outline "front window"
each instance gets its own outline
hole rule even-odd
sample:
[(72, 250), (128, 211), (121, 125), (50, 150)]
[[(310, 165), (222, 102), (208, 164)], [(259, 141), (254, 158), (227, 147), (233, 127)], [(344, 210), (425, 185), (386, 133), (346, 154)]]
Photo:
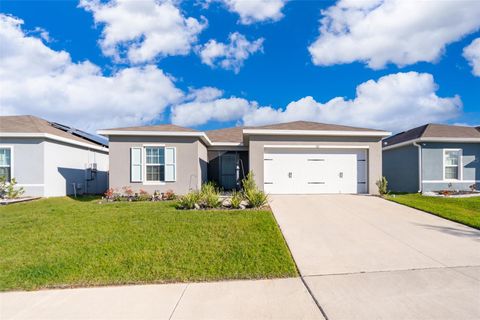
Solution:
[(445, 162), (444, 160), (445, 168), (444, 167), (445, 174), (445, 179), (448, 180), (459, 180), (460, 174), (460, 164), (461, 150), (445, 150), (444, 152)]
[(9, 148), (0, 148), (0, 177), (5, 178), (7, 182), (11, 182), (11, 149)]
[(146, 157), (146, 181), (165, 181), (165, 147), (145, 147)]

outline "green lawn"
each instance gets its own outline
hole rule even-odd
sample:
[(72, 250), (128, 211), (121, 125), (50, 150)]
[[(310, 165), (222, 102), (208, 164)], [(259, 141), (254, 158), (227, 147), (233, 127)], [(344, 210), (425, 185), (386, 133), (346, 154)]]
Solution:
[(287, 247), (270, 211), (219, 211), (177, 211), (171, 202), (100, 203), (94, 198), (76, 200), (68, 198), (52, 198), (25, 203), (9, 205), (0, 207), (0, 290), (25, 289), (116, 284), (214, 280), (225, 279), (269, 278), (295, 276), (297, 272)]
[(458, 222), (475, 228), (480, 229), (480, 197), (462, 198), (444, 198), (423, 196), (419, 194), (406, 194), (404, 195), (388, 196), (387, 199), (402, 204), (428, 212), (450, 220)]

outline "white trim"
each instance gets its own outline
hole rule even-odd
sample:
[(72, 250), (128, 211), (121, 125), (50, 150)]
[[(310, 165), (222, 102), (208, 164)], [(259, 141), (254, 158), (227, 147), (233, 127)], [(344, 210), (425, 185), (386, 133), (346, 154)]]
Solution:
[[(142, 161), (142, 180), (143, 185), (156, 185), (160, 186), (165, 185), (168, 183), (175, 182), (177, 181), (177, 152), (176, 147), (168, 147), (164, 144), (152, 143), (142, 144), (141, 150), (142, 148), (142, 154), (144, 161)], [(149, 147), (156, 147), (164, 149), (164, 179), (166, 179), (166, 168), (167, 164), (166, 161), (166, 148), (170, 148), (174, 150), (174, 180), (168, 181), (149, 181), (146, 179), (147, 169), (147, 165), (146, 148)]]
[(280, 145), (264, 145), (264, 148), (300, 148), (305, 149), (303, 148), (314, 149), (369, 149), (369, 145), (316, 145), (282, 145), (278, 144)]
[(148, 147), (165, 147), (166, 145), (162, 143), (145, 143), (147, 144), (142, 144), (142, 146), (143, 148)]
[(166, 182), (160, 181), (143, 181), (143, 185), (156, 185), (161, 186), (166, 185)]
[[(207, 146), (218, 147), (241, 147), (245, 145), (241, 142), (212, 142), (206, 134), (205, 132), (163, 131), (145, 130), (146, 131), (136, 130), (98, 130), (97, 134), (102, 135), (107, 137), (112, 136), (158, 136), (181, 137), (199, 137)], [(325, 136), (362, 136), (385, 137), (390, 136), (392, 132), (380, 131), (349, 131), (327, 130), (277, 130), (255, 129), (243, 129), (243, 135), (253, 134), (264, 135), (297, 135), (318, 136), (316, 135)]]
[(46, 185), (44, 184), (16, 184), (17, 186), (22, 187), (43, 187)]
[(10, 149), (10, 181), (15, 178), (14, 171), (14, 146), (12, 145), (6, 145), (0, 144), (0, 148)]
[(315, 145), (283, 145), (277, 144), (279, 145), (264, 145), (264, 148), (290, 148), (307, 149), (315, 149), (318, 147)]
[(387, 146), (384, 145), (384, 142), (382, 142), (383, 150), (388, 150), (397, 148), (401, 147), (415, 143), (424, 142), (443, 142), (447, 143), (451, 142), (466, 143), (480, 143), (480, 138), (416, 138), (418, 139), (414, 139), (399, 143), (393, 145)]
[(180, 136), (199, 137), (205, 135), (203, 132), (195, 132), (185, 131), (187, 132), (179, 131), (153, 131), (155, 130), (150, 131), (144, 130), (146, 131), (136, 130), (97, 130), (97, 134), (107, 136), (116, 135), (120, 135), (151, 136)]
[[(159, 136), (182, 137), (198, 137), (204, 141), (208, 145), (212, 145), (212, 142), (204, 132), (194, 132), (172, 131), (147, 131), (131, 130), (133, 131), (125, 130), (98, 130), (96, 134), (102, 135), (107, 137), (112, 136), (118, 135), (123, 136)], [(218, 143), (218, 145), (223, 145), (223, 143)]]
[[(443, 151), (443, 158), (442, 162), (443, 168), (443, 180), (447, 182), (459, 182), (463, 181), (463, 149), (459, 148), (444, 148)], [(457, 165), (455, 166), (449, 166), (452, 167), (456, 167), (457, 171), (458, 179), (446, 179), (446, 175), (445, 177), (446, 172), (445, 170), (446, 166), (445, 162), (446, 152), (450, 152), (448, 151), (454, 151), (459, 152), (458, 161)]]
[(242, 134), (249, 135), (247, 134), (262, 135), (291, 135), (324, 136), (365, 136), (386, 137), (391, 135), (391, 132), (381, 131), (353, 131), (331, 130), (281, 130), (259, 129), (244, 129)]
[(480, 183), (480, 180), (423, 180), (422, 183)]
[(421, 145), (420, 145), (415, 142), (414, 141), (413, 146), (417, 147), (418, 151), (418, 177), (419, 181), (418, 192), (421, 193), (423, 188), (422, 189), (423, 173), (423, 154)]
[(71, 139), (58, 136), (53, 134), (45, 133), (20, 133), (0, 132), (0, 137), (24, 138), (42, 138), (49, 139), (70, 144), (84, 147), (108, 153), (108, 147), (96, 146), (91, 144), (78, 141)]
[(211, 146), (237, 146), (241, 147), (239, 146), (244, 146), (243, 143), (233, 142), (211, 142)]

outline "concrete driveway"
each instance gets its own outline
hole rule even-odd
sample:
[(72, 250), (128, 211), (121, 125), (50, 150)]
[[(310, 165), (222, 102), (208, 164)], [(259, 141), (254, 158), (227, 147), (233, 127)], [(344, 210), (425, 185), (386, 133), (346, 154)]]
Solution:
[(480, 231), (410, 208), (375, 197), (347, 195), (318, 195), (312, 196), (271, 196), (271, 206), (305, 282), (329, 319), (480, 319)]

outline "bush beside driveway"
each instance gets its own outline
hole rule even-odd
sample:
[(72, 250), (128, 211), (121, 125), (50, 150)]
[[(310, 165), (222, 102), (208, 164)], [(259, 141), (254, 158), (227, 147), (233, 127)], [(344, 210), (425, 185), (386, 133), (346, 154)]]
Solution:
[(51, 198), (31, 202), (0, 207), (0, 290), (24, 289), (28, 290), (51, 287), (70, 287), (115, 284), (177, 282), (233, 279), (252, 279), (286, 277), (298, 275), (287, 247), (270, 211), (264, 210), (223, 211), (219, 210), (178, 211), (172, 202), (98, 203), (98, 198)]

